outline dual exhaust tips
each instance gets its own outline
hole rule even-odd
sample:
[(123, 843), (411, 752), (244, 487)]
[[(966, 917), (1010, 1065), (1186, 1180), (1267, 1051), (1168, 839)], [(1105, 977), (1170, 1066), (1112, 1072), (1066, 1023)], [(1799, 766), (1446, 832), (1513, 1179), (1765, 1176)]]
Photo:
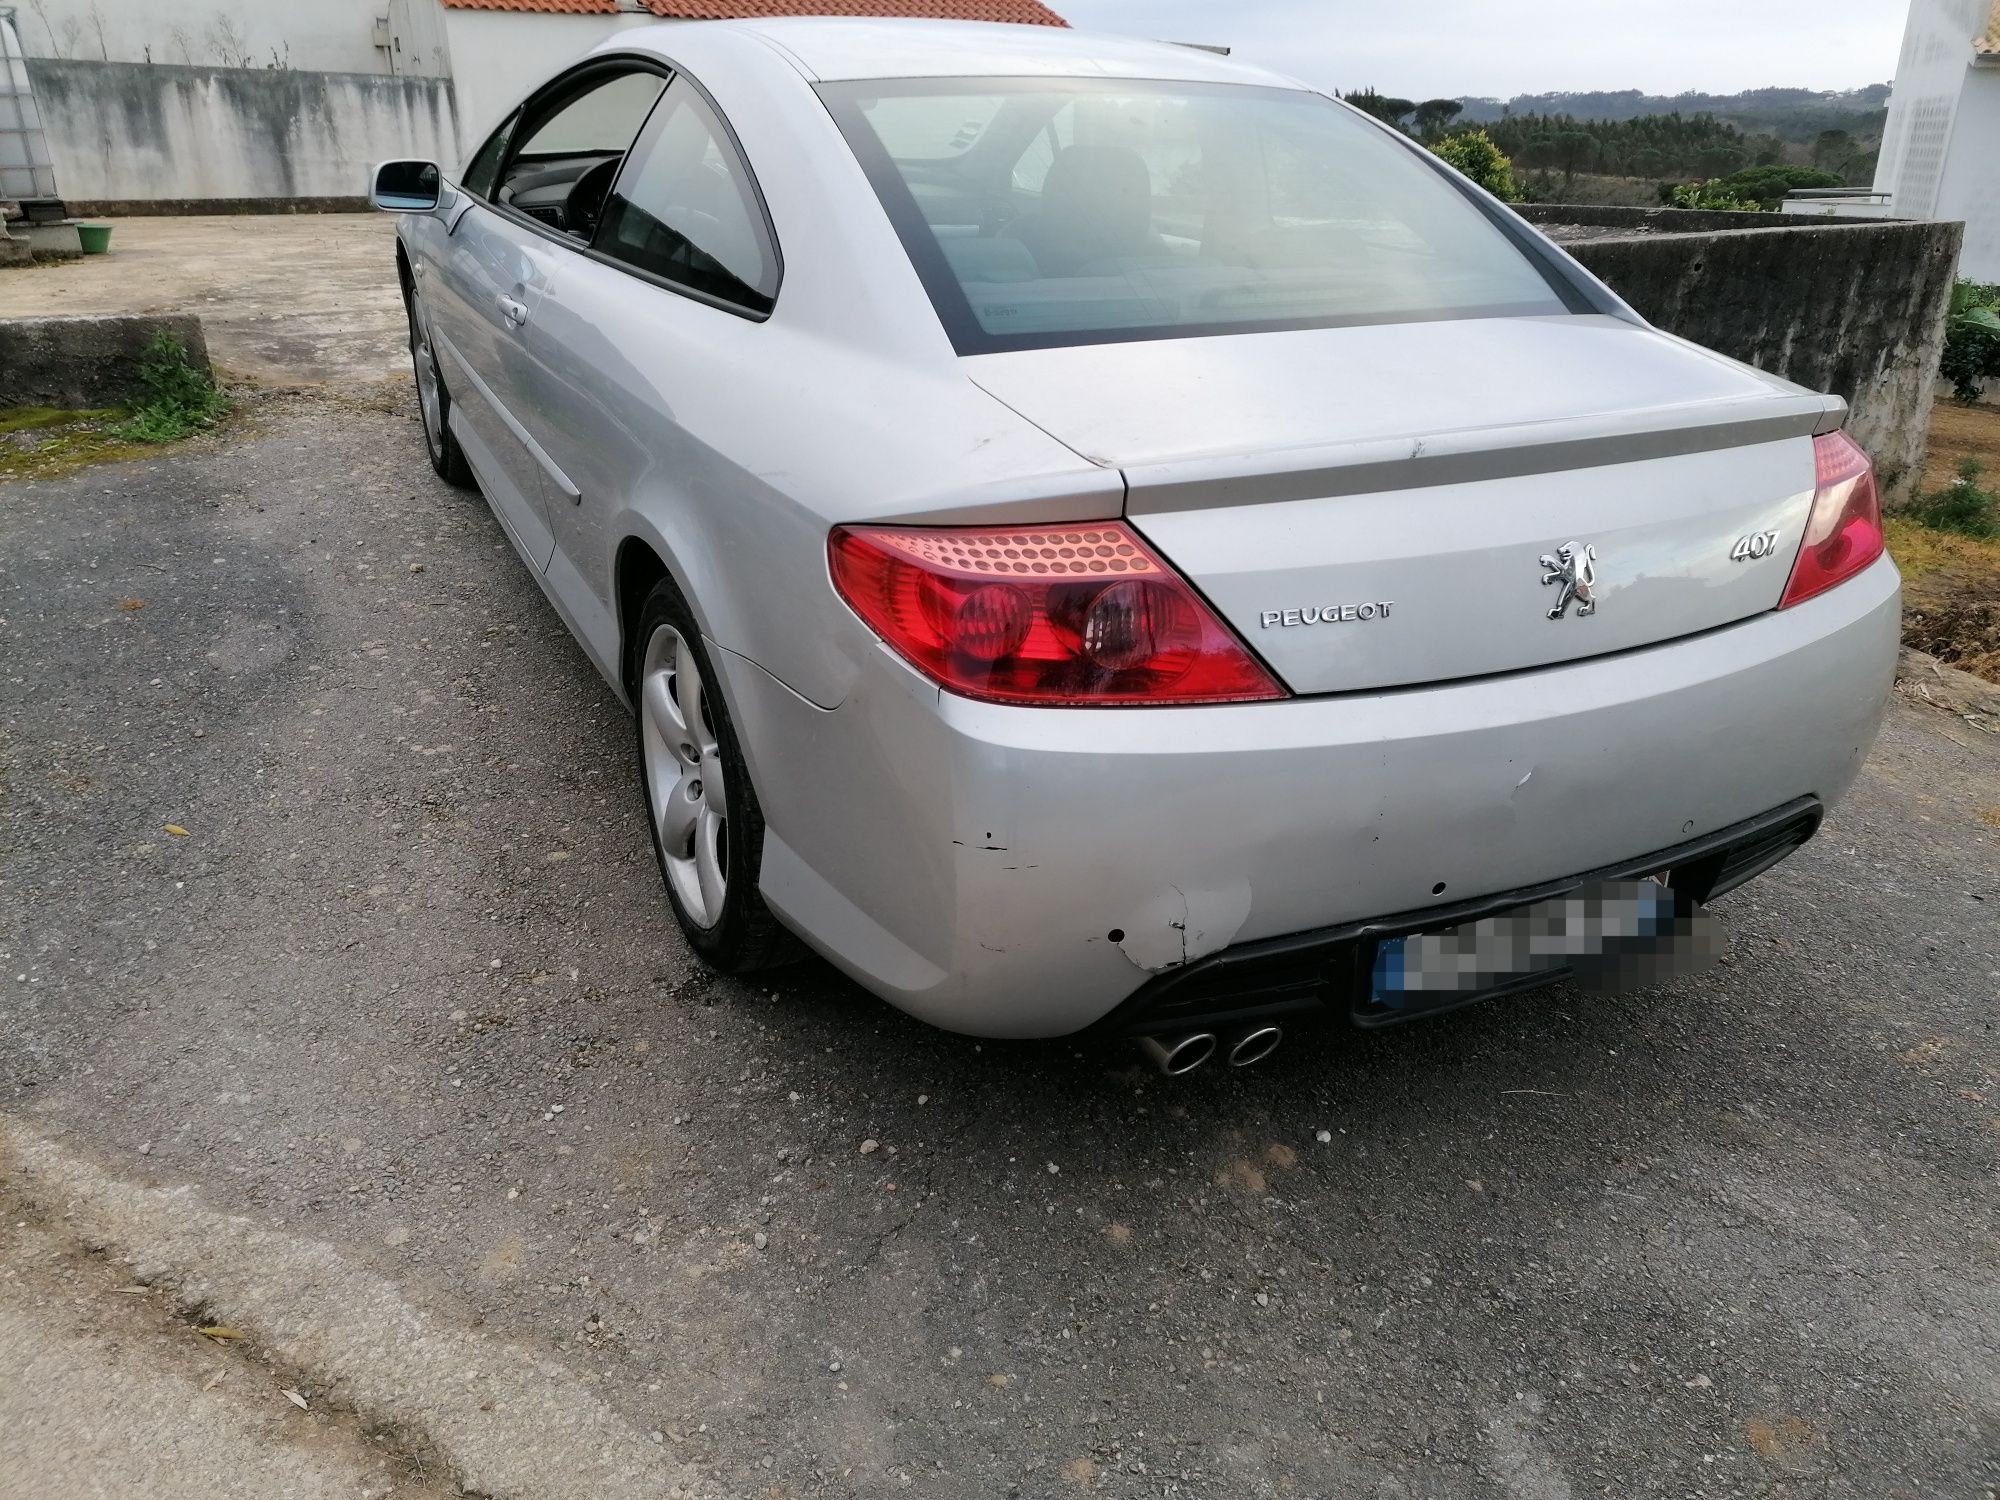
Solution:
[(1259, 1023), (1242, 1028), (1231, 1034), (1226, 1044), (1212, 1031), (1195, 1031), (1181, 1034), (1147, 1035), (1136, 1038), (1137, 1046), (1166, 1077), (1180, 1077), (1199, 1069), (1220, 1053), (1232, 1068), (1245, 1068), (1262, 1061), (1275, 1051), (1284, 1036), (1277, 1024)]

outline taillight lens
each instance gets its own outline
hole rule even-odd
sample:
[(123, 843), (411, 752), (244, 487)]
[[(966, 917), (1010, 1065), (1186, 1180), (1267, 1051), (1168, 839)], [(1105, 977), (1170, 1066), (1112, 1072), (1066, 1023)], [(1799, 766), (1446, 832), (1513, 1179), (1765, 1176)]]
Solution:
[(1252, 701), (1286, 696), (1277, 683), (1188, 584), (1122, 523), (1096, 523), (1065, 528), (836, 528), (829, 542), (832, 577), (840, 594), (865, 622), (918, 669), (955, 693), (1002, 702), (1047, 705), (1112, 705)]
[(1876, 475), (1868, 455), (1843, 431), (1816, 437), (1817, 489), (1801, 548), (1779, 607), (1785, 608), (1809, 599), (1865, 569), (1885, 551)]

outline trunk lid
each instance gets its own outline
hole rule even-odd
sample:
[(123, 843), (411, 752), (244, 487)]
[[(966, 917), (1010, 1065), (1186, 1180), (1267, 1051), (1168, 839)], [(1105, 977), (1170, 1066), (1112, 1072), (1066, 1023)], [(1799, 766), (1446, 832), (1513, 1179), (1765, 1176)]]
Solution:
[(1124, 471), (1129, 520), (1202, 591), (1294, 693), (1309, 694), (1384, 688), (1521, 670), (1643, 646), (1722, 626), (1777, 606), (1816, 485), (1811, 434), (1839, 424), (1842, 405), (1657, 332), (1606, 316), (1429, 323), (1085, 346), (973, 357), (964, 364), (981, 387), (1086, 456)]

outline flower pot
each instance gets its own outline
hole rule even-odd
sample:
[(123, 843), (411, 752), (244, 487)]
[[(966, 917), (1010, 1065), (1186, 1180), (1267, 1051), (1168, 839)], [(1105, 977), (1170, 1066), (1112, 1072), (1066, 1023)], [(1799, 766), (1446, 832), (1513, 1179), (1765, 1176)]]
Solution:
[(78, 223), (75, 227), (77, 231), (83, 252), (87, 255), (107, 253), (113, 226), (108, 224), (94, 224)]

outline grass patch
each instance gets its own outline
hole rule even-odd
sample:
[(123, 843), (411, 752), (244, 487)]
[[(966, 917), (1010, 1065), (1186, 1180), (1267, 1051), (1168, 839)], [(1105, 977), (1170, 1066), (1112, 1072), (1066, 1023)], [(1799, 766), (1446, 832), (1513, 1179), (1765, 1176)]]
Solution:
[(2000, 682), (2000, 538), (1978, 538), (1928, 526), (1906, 513), (1894, 513), (1884, 519), (1889, 549), (1905, 579), (1903, 630), (1905, 643), (1976, 675)]
[(206, 370), (192, 365), (180, 340), (164, 330), (153, 337), (135, 375), (142, 396), (128, 417), (113, 429), (115, 435), (132, 442), (155, 444), (175, 441), (209, 427), (229, 411), (232, 403)]
[(116, 422), (127, 414), (121, 409), (75, 410), (38, 407), (0, 408), (0, 437), (6, 437), (16, 433), (37, 431), (82, 422)]
[(1918, 524), (1935, 531), (1951, 533), (1977, 540), (2000, 539), (2000, 496), (1980, 483), (1986, 468), (1981, 459), (1966, 456), (1960, 461), (1957, 478), (1941, 488), (1923, 493), (1905, 507), (1903, 513)]
[(150, 447), (123, 435), (120, 429), (129, 416), (123, 409), (70, 411), (39, 408), (0, 409), (0, 481), (53, 479), (95, 464), (145, 456)]
[(1923, 524), (1903, 512), (1892, 512), (1885, 517), (1885, 529), (1890, 553), (1906, 580), (1913, 581), (1941, 571), (1961, 570), (1976, 575), (1990, 575), (2000, 579), (2000, 540), (1985, 540), (1939, 531)]

